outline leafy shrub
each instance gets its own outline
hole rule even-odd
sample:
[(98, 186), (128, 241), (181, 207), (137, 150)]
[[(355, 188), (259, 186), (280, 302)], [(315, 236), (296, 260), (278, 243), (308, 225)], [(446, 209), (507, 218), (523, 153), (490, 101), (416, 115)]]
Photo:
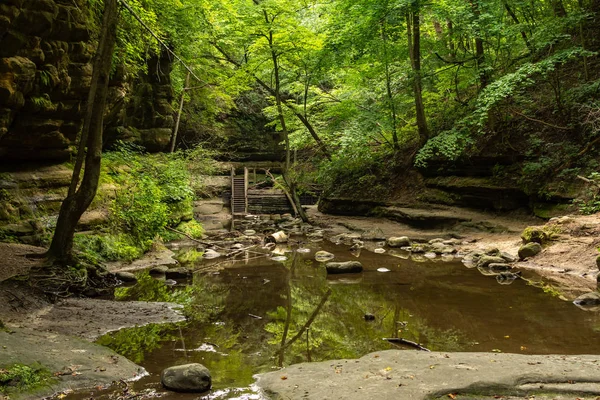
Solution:
[(193, 221), (184, 222), (180, 224), (176, 229), (195, 239), (199, 239), (204, 235), (204, 230), (201, 224), (195, 220), (191, 220)]
[(46, 384), (50, 383), (53, 378), (49, 370), (40, 365), (34, 365), (14, 364), (4, 368), (0, 368), (0, 394), (7, 394), (10, 392), (17, 391), (21, 392), (31, 390)]
[(585, 194), (583, 198), (574, 200), (573, 203), (579, 208), (580, 212), (587, 215), (594, 214), (600, 212), (600, 192), (599, 188), (600, 182), (600, 173), (596, 172), (592, 172), (588, 177), (591, 182), (595, 184), (595, 186), (591, 187)]
[[(152, 247), (153, 242), (162, 237), (172, 237), (165, 231), (166, 226), (179, 224), (182, 219), (191, 218), (194, 192), (190, 183), (189, 163), (200, 158), (203, 153), (199, 150), (185, 153), (149, 155), (136, 145), (119, 142), (116, 150), (108, 153), (104, 156), (101, 183), (114, 188), (98, 198), (96, 206), (107, 207), (110, 212), (108, 225), (109, 233), (104, 235), (94, 235), (80, 236), (76, 238), (76, 248), (91, 262), (124, 260), (130, 261), (140, 256)], [(195, 238), (202, 236), (203, 230), (199, 222), (191, 221), (181, 226), (181, 230)]]

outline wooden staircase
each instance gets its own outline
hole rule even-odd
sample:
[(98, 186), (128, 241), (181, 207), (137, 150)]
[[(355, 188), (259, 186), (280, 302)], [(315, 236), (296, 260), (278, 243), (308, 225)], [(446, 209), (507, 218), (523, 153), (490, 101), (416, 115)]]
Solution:
[(247, 207), (246, 184), (246, 180), (244, 176), (240, 177), (232, 176), (232, 194), (231, 205), (233, 214), (247, 214)]

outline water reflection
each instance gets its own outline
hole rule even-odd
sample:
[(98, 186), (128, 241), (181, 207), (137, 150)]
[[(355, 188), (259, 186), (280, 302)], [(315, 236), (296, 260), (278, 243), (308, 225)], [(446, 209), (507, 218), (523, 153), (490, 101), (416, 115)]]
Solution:
[[(183, 305), (189, 321), (174, 325), (153, 325), (125, 330), (101, 338), (99, 342), (143, 365), (151, 375), (137, 383), (140, 387), (158, 387), (158, 375), (164, 367), (197, 361), (208, 367), (213, 375), (214, 390), (207, 399), (254, 398), (258, 396), (252, 388), (254, 374), (269, 371), (279, 366), (306, 361), (359, 357), (367, 353), (396, 347), (382, 339), (401, 337), (438, 351), (493, 351), (546, 354), (600, 353), (599, 314), (582, 312), (570, 303), (564, 302), (518, 280), (511, 285), (499, 285), (494, 277), (485, 276), (456, 262), (409, 259), (402, 251), (377, 254), (362, 250), (359, 259), (365, 268), (362, 274), (328, 276), (322, 264), (313, 260), (317, 249), (334, 253), (336, 261), (356, 260), (347, 247), (320, 243), (305, 246), (301, 252), (282, 252), (287, 259), (274, 260), (266, 258), (228, 265), (219, 261), (224, 268), (217, 272), (195, 275), (193, 281), (172, 288), (142, 272), (136, 287), (117, 289), (116, 297), (130, 300), (175, 301)], [(167, 398), (199, 398), (170, 393)]]

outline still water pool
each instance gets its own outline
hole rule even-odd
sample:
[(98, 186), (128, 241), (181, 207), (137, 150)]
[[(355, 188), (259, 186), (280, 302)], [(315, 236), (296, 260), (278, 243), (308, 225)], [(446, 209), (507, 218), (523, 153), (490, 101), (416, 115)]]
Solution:
[[(170, 286), (141, 272), (136, 287), (116, 289), (116, 298), (132, 300), (169, 300), (183, 303), (189, 319), (184, 323), (169, 325), (152, 325), (124, 330), (104, 336), (98, 341), (146, 368), (150, 375), (131, 385), (133, 390), (156, 389), (167, 399), (260, 399), (252, 387), (256, 374), (294, 363), (359, 357), (367, 353), (397, 347), (382, 338), (402, 337), (437, 351), (508, 352), (526, 354), (600, 354), (600, 314), (582, 310), (518, 279), (509, 285), (499, 285), (494, 277), (485, 276), (457, 261), (436, 261), (416, 262), (402, 254), (377, 254), (364, 250), (357, 259), (346, 246), (320, 242), (305, 253), (294, 251), (285, 254), (286, 261), (274, 261), (266, 258), (219, 265), (223, 269), (197, 273), (186, 285)], [(212, 371), (213, 391), (203, 396), (165, 392), (160, 388), (159, 375), (164, 367), (199, 361)], [(365, 269), (361, 274), (328, 276), (322, 264), (314, 261), (314, 253), (321, 248), (336, 254), (336, 261), (360, 260)], [(109, 398), (117, 393), (88, 391), (69, 398)], [(199, 262), (197, 267), (221, 262), (217, 260)], [(366, 313), (374, 316), (374, 320), (365, 320)], [(383, 267), (390, 272), (378, 272)]]

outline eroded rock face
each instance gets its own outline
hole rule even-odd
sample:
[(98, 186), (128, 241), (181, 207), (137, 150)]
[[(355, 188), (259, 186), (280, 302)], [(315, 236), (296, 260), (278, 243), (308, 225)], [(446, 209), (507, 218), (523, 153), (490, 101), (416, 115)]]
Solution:
[(162, 371), (161, 376), (161, 382), (167, 389), (182, 392), (205, 392), (211, 388), (211, 378), (210, 371), (201, 364), (194, 363), (192, 364), (181, 365), (168, 368)]
[(91, 63), (95, 45), (91, 39), (92, 26), (85, 11), (87, 2), (83, 0), (64, 1), (58, 0), (5, 0), (0, 7), (0, 159), (7, 161), (21, 160), (26, 161), (62, 161), (68, 159), (71, 145), (82, 125), (82, 103), (85, 99), (91, 79), (92, 68)]
[[(92, 79), (93, 59), (97, 45), (94, 35), (97, 22), (90, 17), (87, 0), (1, 0), (0, 5), (0, 160), (7, 162), (55, 161), (60, 162), (68, 160), (77, 136), (82, 127), (86, 101)], [(146, 72), (134, 81), (123, 67), (117, 68), (111, 79), (105, 119), (105, 144), (118, 139), (139, 144), (151, 152), (164, 150), (168, 147), (174, 123), (173, 94), (170, 77), (172, 63), (167, 54), (149, 56)]]

